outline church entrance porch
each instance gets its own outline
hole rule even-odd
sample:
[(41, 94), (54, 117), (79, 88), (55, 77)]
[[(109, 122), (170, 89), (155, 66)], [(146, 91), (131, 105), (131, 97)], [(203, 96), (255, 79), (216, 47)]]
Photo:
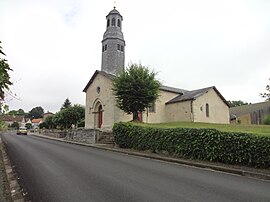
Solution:
[(94, 108), (94, 128), (100, 128), (102, 127), (103, 119), (103, 113), (104, 111), (101, 103), (99, 102), (97, 102)]

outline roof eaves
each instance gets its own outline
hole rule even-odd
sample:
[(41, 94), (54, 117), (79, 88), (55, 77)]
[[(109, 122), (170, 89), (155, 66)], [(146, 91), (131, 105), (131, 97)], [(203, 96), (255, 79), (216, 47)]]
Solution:
[(96, 76), (99, 72), (99, 70), (96, 70), (94, 74), (92, 76), (87, 84), (83, 90), (83, 92), (86, 92), (88, 88), (91, 84)]
[(165, 105), (170, 104), (174, 104), (175, 103), (188, 101), (192, 100), (196, 100), (193, 98), (186, 98), (188, 99), (178, 100), (173, 100), (173, 99), (165, 103)]

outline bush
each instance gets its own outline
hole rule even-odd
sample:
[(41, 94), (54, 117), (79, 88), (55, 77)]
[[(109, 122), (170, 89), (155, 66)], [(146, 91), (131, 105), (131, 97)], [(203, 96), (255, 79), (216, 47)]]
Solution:
[(266, 116), (263, 122), (263, 124), (268, 125), (270, 125), (270, 115), (269, 115), (267, 116)]
[(270, 137), (239, 133), (221, 132), (215, 129), (205, 129), (183, 128), (164, 129), (138, 126), (133, 125), (130, 123), (116, 123), (113, 128), (113, 132), (116, 143), (122, 148), (131, 148), (141, 150), (150, 150), (154, 152), (166, 151), (173, 155), (186, 158), (212, 161), (230, 164), (236, 164), (268, 168), (270, 167)]

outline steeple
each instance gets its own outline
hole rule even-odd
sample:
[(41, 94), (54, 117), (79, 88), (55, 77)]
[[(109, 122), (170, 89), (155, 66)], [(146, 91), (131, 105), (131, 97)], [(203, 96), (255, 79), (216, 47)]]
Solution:
[(106, 30), (103, 36), (102, 45), (102, 59), (101, 70), (106, 72), (112, 74), (116, 75), (123, 70), (124, 70), (125, 62), (125, 43), (122, 31), (122, 24), (123, 18), (119, 12), (115, 8), (111, 11), (109, 13), (106, 17)]

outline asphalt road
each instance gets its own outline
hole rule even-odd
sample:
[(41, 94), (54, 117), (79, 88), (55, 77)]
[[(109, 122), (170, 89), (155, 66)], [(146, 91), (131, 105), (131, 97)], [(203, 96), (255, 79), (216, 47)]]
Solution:
[(6, 145), (8, 154), (15, 167), (17, 173), (19, 177), (19, 181), (23, 188), (27, 193), (27, 199), (36, 202), (42, 201), (46, 202), (91, 201), (109, 202), (156, 201), (218, 201), (222, 202), (235, 201), (270, 201), (270, 182), (256, 179), (217, 172), (170, 163), (138, 157), (71, 144), (64, 143), (40, 138), (32, 136), (20, 136), (8, 134), (3, 134), (2, 139)]

